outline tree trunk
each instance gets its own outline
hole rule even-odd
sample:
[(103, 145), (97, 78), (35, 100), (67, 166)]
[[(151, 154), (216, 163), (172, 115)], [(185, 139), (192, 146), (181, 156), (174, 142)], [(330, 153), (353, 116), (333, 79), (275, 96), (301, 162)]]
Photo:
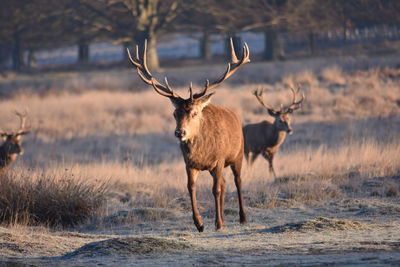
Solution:
[(283, 41), (277, 30), (275, 29), (269, 28), (271, 29), (266, 30), (264, 34), (265, 35), (264, 60), (271, 61), (279, 59), (284, 59), (285, 55), (283, 45)]
[(12, 66), (13, 70), (19, 72), (21, 69), (23, 65), (23, 55), (21, 47), (20, 38), (20, 36), (18, 32), (14, 33), (14, 41), (12, 51)]
[(81, 63), (88, 63), (89, 61), (89, 43), (86, 41), (80, 41), (78, 44), (78, 62)]
[(27, 66), (30, 68), (33, 68), (37, 66), (36, 61), (36, 59), (34, 49), (33, 50), (32, 48), (28, 50)]
[(211, 60), (212, 56), (211, 47), (209, 42), (210, 36), (210, 34), (207, 30), (203, 31), (203, 34), (201, 38), (200, 45), (200, 55), (201, 59), (206, 60)]
[(8, 47), (4, 44), (0, 44), (0, 68), (7, 59), (8, 54), (9, 55)]
[(347, 26), (344, 22), (342, 29), (343, 35), (343, 42), (346, 43), (347, 41)]
[(312, 32), (311, 31), (308, 35), (309, 46), (309, 50), (311, 55), (315, 55), (316, 44), (315, 43), (316, 39), (315, 41), (315, 34)]
[(225, 44), (226, 50), (226, 58), (231, 59), (231, 53), (230, 42), (230, 38), (232, 38), (234, 49), (236, 54), (238, 58), (241, 58), (243, 55), (243, 42), (241, 37), (234, 34), (230, 35), (228, 35), (225, 42), (227, 43)]
[(141, 31), (137, 30), (135, 34), (135, 42), (139, 47), (139, 51), (140, 55), (143, 55), (144, 43), (144, 42), (147, 38), (147, 66), (148, 66), (150, 70), (159, 70), (160, 68), (159, 60), (157, 50), (157, 38), (156, 34), (148, 31)]

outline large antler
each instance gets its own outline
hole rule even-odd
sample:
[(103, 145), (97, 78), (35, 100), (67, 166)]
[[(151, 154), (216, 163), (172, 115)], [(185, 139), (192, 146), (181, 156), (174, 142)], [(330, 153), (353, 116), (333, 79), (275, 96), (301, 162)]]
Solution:
[(164, 96), (171, 98), (178, 99), (182, 99), (179, 95), (173, 91), (168, 82), (167, 78), (165, 76), (165, 85), (162, 84), (155, 79), (152, 75), (147, 66), (147, 41), (145, 39), (143, 52), (142, 59), (140, 59), (139, 54), (139, 48), (136, 44), (136, 52), (135, 59), (132, 58), (129, 48), (127, 48), (127, 52), (131, 63), (136, 67), (138, 74), (142, 81), (149, 85), (152, 85), (156, 92)]
[(284, 112), (282, 109), (282, 113), (291, 113), (295, 110), (299, 109), (301, 107), (301, 103), (302, 103), (305, 97), (304, 92), (302, 94), (302, 98), (298, 101), (296, 103), (296, 96), (300, 91), (300, 86), (299, 84), (296, 92), (291, 86), (290, 88), (293, 94), (293, 98), (292, 102), (289, 107), (288, 106)]
[(258, 89), (253, 92), (253, 93), (256, 97), (260, 104), (265, 107), (268, 111), (270, 113), (274, 114), (278, 114), (280, 111), (273, 108), (267, 104), (264, 103), (262, 95), (263, 93), (263, 89)]
[(296, 96), (299, 92), (300, 90), (300, 86), (299, 85), (297, 91), (296, 91), (292, 88), (289, 89), (292, 91), (293, 95), (292, 103), (286, 108), (283, 107), (282, 104), (280, 110), (272, 108), (272, 107), (267, 104), (265, 104), (262, 97), (263, 91), (263, 89), (259, 89), (254, 91), (253, 93), (262, 106), (263, 106), (272, 114), (278, 114), (291, 113), (295, 110), (299, 109), (305, 97), (303, 92), (302, 94), (302, 98), (298, 101), (296, 103)]
[[(139, 54), (139, 48), (136, 44), (136, 55), (134, 60), (130, 53), (129, 49), (127, 49), (128, 56), (132, 64), (136, 67), (139, 77), (147, 84), (152, 85), (156, 92), (164, 96), (174, 99), (182, 99), (178, 94), (173, 91), (168, 82), (167, 78), (165, 78), (165, 85), (162, 84), (155, 79), (150, 72), (147, 66), (147, 40), (145, 40), (142, 59), (140, 59)], [(248, 45), (245, 42), (243, 49), (243, 55), (242, 59), (238, 60), (237, 56), (234, 49), (232, 38), (230, 39), (231, 53), (231, 62), (229, 62), (226, 70), (222, 77), (216, 81), (210, 84), (210, 80), (206, 80), (205, 86), (203, 90), (199, 93), (193, 94), (192, 83), (189, 88), (190, 96), (191, 100), (195, 99), (200, 98), (206, 94), (210, 90), (214, 88), (220, 84), (234, 73), (243, 65), (250, 62)]]
[(16, 135), (23, 135), (28, 133), (30, 132), (25, 129), (25, 124), (28, 113), (26, 109), (25, 112), (23, 114), (17, 111), (15, 111), (15, 113), (20, 119), (20, 128), (17, 132)]
[(248, 45), (244, 42), (243, 50), (243, 54), (242, 59), (238, 60), (237, 56), (234, 49), (233, 42), (232, 38), (230, 38), (231, 56), (231, 62), (229, 62), (226, 70), (224, 74), (217, 80), (210, 84), (210, 82), (207, 78), (204, 89), (200, 92), (193, 95), (194, 98), (199, 98), (203, 96), (210, 90), (216, 87), (231, 76), (232, 75), (243, 65), (249, 62), (250, 62), (250, 57)]

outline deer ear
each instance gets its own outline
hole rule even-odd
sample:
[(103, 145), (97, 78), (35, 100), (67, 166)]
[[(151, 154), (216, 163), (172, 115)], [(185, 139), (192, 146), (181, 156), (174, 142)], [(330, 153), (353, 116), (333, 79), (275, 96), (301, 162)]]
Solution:
[(202, 111), (203, 107), (204, 108), (210, 103), (212, 95), (216, 92), (212, 92), (214, 93), (211, 93), (200, 98), (196, 101)]
[(182, 100), (178, 98), (169, 97), (170, 100), (174, 107), (177, 108), (182, 104)]
[(278, 112), (276, 112), (270, 109), (268, 109), (269, 116), (270, 115), (273, 117), (277, 116), (278, 114), (279, 116)]

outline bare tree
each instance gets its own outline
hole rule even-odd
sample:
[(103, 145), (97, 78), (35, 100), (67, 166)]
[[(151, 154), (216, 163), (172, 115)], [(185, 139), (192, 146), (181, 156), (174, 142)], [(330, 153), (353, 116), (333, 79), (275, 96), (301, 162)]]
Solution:
[(179, 14), (183, 0), (81, 0), (81, 4), (85, 6), (90, 10), (98, 15), (97, 25), (110, 31), (110, 35), (124, 43), (133, 41), (138, 44), (141, 51), (143, 50), (143, 46), (144, 40), (148, 40), (148, 50), (149, 55), (148, 62), (149, 66), (155, 69), (159, 69), (159, 61), (156, 47), (158, 37), (166, 32), (172, 25)]
[(211, 83), (207, 79), (204, 89), (197, 93), (193, 93), (192, 84), (189, 88), (190, 97), (185, 99), (177, 95), (165, 79), (165, 85), (157, 81), (152, 75), (147, 67), (146, 50), (146, 42), (144, 48), (144, 54), (140, 60), (139, 55), (139, 49), (136, 45), (136, 56), (134, 60), (128, 52), (130, 60), (137, 70), (139, 76), (145, 84), (152, 85), (157, 93), (170, 99), (175, 108), (174, 115), (176, 122), (175, 136), (179, 139), (181, 151), (185, 161), (188, 180), (188, 188), (191, 200), (194, 222), (199, 232), (204, 231), (204, 225), (197, 206), (196, 189), (196, 182), (199, 171), (208, 170), (213, 178), (213, 192), (215, 200), (216, 220), (215, 219), (216, 229), (222, 229), (224, 222), (224, 196), (226, 188), (226, 184), (223, 172), (225, 167), (230, 166), (233, 172), (239, 200), (239, 206), (240, 222), (245, 224), (246, 220), (241, 190), (241, 170), (243, 155), (243, 137), (240, 118), (229, 109), (210, 104), (211, 97), (214, 93), (206, 94), (235, 73), (240, 67), (250, 61), (248, 48), (245, 43), (243, 50), (243, 57), (239, 60), (235, 53), (231, 41), (231, 61), (221, 78)]
[(20, 0), (22, 1), (3, 0), (5, 1), (0, 1), (0, 42), (4, 44), (9, 44), (11, 47), (11, 52), (13, 68), (16, 72), (22, 69), (23, 63), (23, 53), (24, 39), (32, 27), (37, 21), (37, 17), (34, 16), (38, 14), (34, 8), (35, 1)]

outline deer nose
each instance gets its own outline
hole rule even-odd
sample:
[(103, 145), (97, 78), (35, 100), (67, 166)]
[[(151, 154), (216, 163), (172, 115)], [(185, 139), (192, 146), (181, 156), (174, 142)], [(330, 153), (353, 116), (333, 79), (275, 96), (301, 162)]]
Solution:
[(186, 133), (185, 130), (176, 130), (175, 132), (175, 136), (178, 138), (180, 138), (184, 137)]

